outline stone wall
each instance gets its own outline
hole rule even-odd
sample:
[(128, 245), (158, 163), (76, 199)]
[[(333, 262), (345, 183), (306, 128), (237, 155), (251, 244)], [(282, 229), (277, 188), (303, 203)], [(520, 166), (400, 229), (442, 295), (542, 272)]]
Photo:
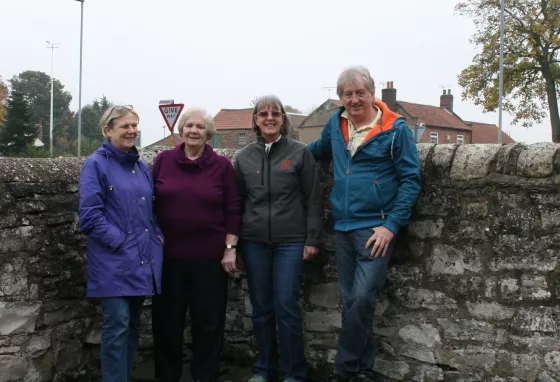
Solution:
[[(423, 168), (424, 186), (409, 229), (399, 236), (386, 288), (376, 303), (375, 330), (379, 343), (379, 353), (375, 368), (382, 380), (413, 381), (481, 381), (504, 382), (531, 381), (545, 382), (560, 381), (560, 307), (559, 257), (560, 248), (560, 145), (548, 144), (522, 145), (434, 145), (419, 144)], [(0, 381), (94, 380), (99, 374), (100, 315), (98, 301), (85, 299), (85, 242), (77, 227), (77, 182), (82, 161), (75, 159), (0, 159)], [(326, 228), (323, 253), (307, 265), (301, 301), (304, 312), (308, 360), (315, 377), (330, 371), (336, 350), (337, 331), (341, 324), (333, 245), (332, 219), (327, 201), (325, 215)], [(251, 307), (243, 274), (231, 278), (224, 357), (242, 362), (251, 360), (257, 351), (251, 335)], [(151, 357), (149, 299), (146, 306), (139, 358)], [(322, 167), (325, 200), (332, 184), (328, 167)], [(142, 153), (149, 163), (160, 147)], [(236, 151), (221, 150), (233, 160)]]

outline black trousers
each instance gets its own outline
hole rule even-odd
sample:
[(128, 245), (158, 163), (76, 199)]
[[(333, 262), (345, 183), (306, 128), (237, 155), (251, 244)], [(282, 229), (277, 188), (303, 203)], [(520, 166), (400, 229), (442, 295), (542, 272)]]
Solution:
[(183, 260), (173, 259), (164, 261), (162, 277), (162, 294), (154, 297), (152, 307), (152, 319), (155, 353), (155, 377), (163, 382), (177, 382), (181, 379), (183, 364), (183, 337), (186, 313), (189, 309), (191, 321), (191, 335), (193, 343), (193, 355), (190, 366), (192, 380), (209, 380), (218, 378), (225, 321), (227, 299), (228, 277), (221, 264), (221, 259), (211, 260)]

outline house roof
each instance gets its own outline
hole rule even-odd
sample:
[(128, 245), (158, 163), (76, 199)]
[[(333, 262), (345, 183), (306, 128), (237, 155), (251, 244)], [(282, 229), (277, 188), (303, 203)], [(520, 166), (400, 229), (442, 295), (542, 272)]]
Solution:
[(245, 109), (221, 109), (214, 117), (215, 126), (217, 130), (224, 129), (251, 129), (252, 113), (253, 108), (247, 108)]
[[(144, 147), (159, 146), (171, 146), (171, 135), (170, 135), (165, 138), (161, 140), (155, 142), (149, 145)], [(182, 137), (178, 134), (174, 134), (175, 138), (175, 146), (183, 142), (183, 141)]]
[[(465, 123), (471, 124), (472, 130), (472, 144), (485, 144), (498, 143), (498, 138), (499, 128), (494, 124), (490, 124), (470, 121)], [(509, 135), (502, 131), (502, 139), (503, 143), (515, 143), (515, 140), (510, 137)]]
[[(252, 114), (253, 108), (246, 108), (244, 109), (221, 109), (214, 117), (215, 126), (217, 130), (230, 129), (252, 129)], [(294, 127), (297, 127), (307, 116), (299, 114), (287, 113)]]
[[(397, 101), (397, 104), (402, 111), (406, 114), (405, 117), (410, 117), (414, 119), (414, 123), (423, 123), (428, 126), (439, 127), (471, 131), (471, 126), (464, 121), (454, 113), (444, 108), (436, 106), (426, 105), (401, 101)], [(411, 124), (412, 120), (408, 122)]]

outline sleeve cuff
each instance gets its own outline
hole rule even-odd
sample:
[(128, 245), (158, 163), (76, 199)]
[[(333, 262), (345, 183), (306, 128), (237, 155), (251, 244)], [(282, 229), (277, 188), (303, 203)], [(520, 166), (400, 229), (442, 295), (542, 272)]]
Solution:
[(124, 233), (120, 232), (115, 228), (111, 227), (105, 235), (106, 239), (107, 237), (107, 242), (109, 242), (108, 246), (109, 246), (111, 250), (115, 251), (123, 242), (125, 240), (125, 236)]
[(387, 221), (383, 226), (391, 231), (396, 236), (397, 233), (400, 228), (400, 226), (394, 222), (390, 220), (387, 220)]

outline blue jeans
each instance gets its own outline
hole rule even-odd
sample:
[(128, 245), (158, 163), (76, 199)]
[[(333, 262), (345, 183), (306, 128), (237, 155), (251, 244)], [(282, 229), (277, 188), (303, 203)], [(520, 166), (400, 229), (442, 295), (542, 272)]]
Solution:
[(134, 296), (130, 297), (121, 297), (101, 298), (103, 316), (101, 352), (102, 382), (123, 382), (130, 381), (135, 357), (136, 350), (138, 345), (140, 324), (140, 317), (145, 296)]
[(280, 356), (284, 379), (290, 378), (300, 381), (305, 381), (307, 372), (304, 348), (303, 328), (300, 308), (298, 303), (303, 270), (303, 253), (304, 243), (292, 243), (272, 244), (243, 241), (241, 245), (242, 255), (246, 270), (253, 313), (252, 314), (253, 330), (259, 351), (259, 355), (255, 368), (255, 374), (263, 376), (272, 381), (277, 379), (277, 325), (280, 348)]
[(342, 326), (339, 334), (338, 351), (335, 362), (335, 370), (337, 374), (347, 378), (359, 373), (371, 375), (375, 359), (376, 349), (373, 332), (374, 303), (386, 280), (388, 264), (394, 245), (394, 239), (390, 244), (386, 256), (374, 258), (370, 254), (372, 247), (365, 249), (365, 244), (373, 233), (371, 229), (360, 229), (355, 231), (345, 232), (336, 231), (335, 246), (340, 291), (343, 308), (342, 313)]

